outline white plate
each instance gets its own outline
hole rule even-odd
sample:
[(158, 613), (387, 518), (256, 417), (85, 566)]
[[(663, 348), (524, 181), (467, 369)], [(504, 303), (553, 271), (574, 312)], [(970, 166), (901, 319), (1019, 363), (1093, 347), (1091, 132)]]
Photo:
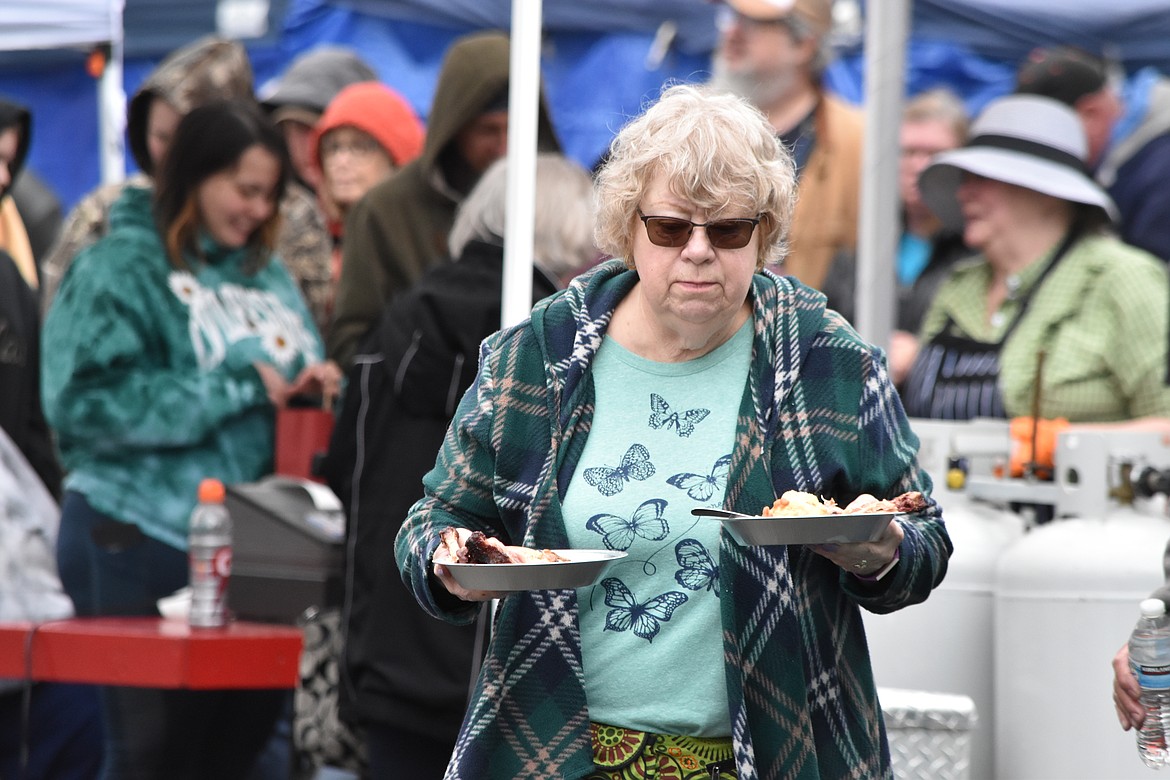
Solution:
[(618, 551), (585, 549), (559, 549), (552, 551), (570, 560), (562, 562), (544, 562), (513, 564), (484, 564), (450, 563), (444, 564), (458, 583), (469, 590), (504, 592), (514, 592), (534, 590), (549, 590), (584, 587), (591, 585), (598, 580), (606, 567), (614, 561), (626, 557), (627, 553)]
[[(888, 513), (859, 513), (807, 516), (748, 516), (729, 518), (719, 518), (730, 535), (743, 546), (754, 546), (791, 544), (819, 544), (876, 541), (890, 520), (901, 513), (892, 512)], [(693, 514), (704, 517), (700, 510), (694, 510)]]

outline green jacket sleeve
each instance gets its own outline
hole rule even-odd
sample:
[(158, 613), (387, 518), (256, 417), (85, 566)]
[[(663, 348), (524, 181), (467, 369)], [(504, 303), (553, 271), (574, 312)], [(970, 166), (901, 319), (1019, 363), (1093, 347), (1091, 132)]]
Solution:
[(405, 584), (415, 595), (423, 609), (434, 617), (457, 623), (469, 623), (475, 619), (479, 605), (469, 602), (452, 603), (443, 589), (428, 576), (430, 558), (438, 544), (442, 530), (449, 527), (461, 527), (478, 530), (513, 543), (499, 519), (493, 496), (493, 476), (495, 472), (495, 449), (492, 443), (492, 433), (495, 422), (495, 387), (490, 360), (482, 360), (478, 377), (461, 400), (437, 458), (436, 466), (423, 478), (425, 497), (412, 506), (395, 542), (395, 556)]
[[(857, 461), (862, 467), (856, 481), (875, 490), (884, 490), (889, 496), (916, 490), (929, 495), (931, 484), (929, 477), (920, 468), (917, 461), (918, 439), (912, 431), (885, 368), (881, 354), (875, 350), (863, 362), (862, 390), (857, 417), (861, 423), (858, 440), (860, 452)], [(860, 606), (876, 613), (887, 613), (924, 601), (945, 576), (953, 547), (943, 521), (941, 508), (932, 498), (923, 510), (899, 519), (905, 535), (900, 547), (900, 561), (887, 577), (876, 583), (868, 583), (841, 571), (842, 584)]]
[(1105, 357), (1120, 392), (1128, 401), (1128, 416), (1133, 419), (1148, 416), (1170, 416), (1170, 389), (1165, 382), (1167, 365), (1168, 289), (1165, 265), (1149, 257), (1146, 262), (1136, 261), (1122, 269), (1111, 268), (1091, 292), (1093, 296), (1102, 298), (1103, 324), (1113, 335), (1113, 348), (1106, 351)]

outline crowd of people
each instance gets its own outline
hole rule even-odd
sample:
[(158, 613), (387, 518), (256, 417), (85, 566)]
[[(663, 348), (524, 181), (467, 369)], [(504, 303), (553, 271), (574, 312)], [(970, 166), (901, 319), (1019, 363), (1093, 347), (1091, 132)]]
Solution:
[[(65, 217), (15, 193), (35, 125), (24, 107), (0, 99), (0, 490), (21, 492), (0, 509), (0, 620), (158, 615), (157, 601), (187, 584), (186, 527), (202, 478), (247, 484), (272, 473), (275, 414), (299, 396), (337, 398), (333, 443), (319, 470), (346, 510), (346, 595), (338, 613), (337, 726), (362, 745), (352, 770), (367, 777), (632, 779), (700, 771), (708, 778), (893, 776), (860, 612), (889, 612), (922, 602), (944, 578), (953, 546), (918, 459), (912, 420), (1037, 415), (1093, 424), (1170, 419), (1170, 311), (1169, 80), (1143, 71), (1123, 93), (1108, 61), (1070, 46), (1038, 50), (1019, 66), (1016, 88), (969, 117), (960, 96), (943, 86), (906, 99), (899, 136), (900, 239), (887, 271), (897, 279), (896, 329), (888, 344), (870, 345), (853, 330), (863, 115), (824, 87), (833, 21), (831, 0), (725, 0), (708, 84), (672, 85), (621, 129), (592, 173), (564, 156), (543, 94), (539, 105), (531, 317), (501, 331), (510, 42), (501, 32), (469, 33), (446, 51), (431, 104), (423, 117), (352, 50), (329, 46), (303, 53), (276, 80), (257, 89), (245, 48), (212, 36), (175, 50), (144, 80), (127, 105), (127, 136), (138, 172), (86, 195)], [(292, 699), (280, 691), (198, 691), (0, 682), (0, 777), (309, 777), (323, 759), (287, 733)], [(695, 505), (755, 514), (790, 489), (837, 500), (922, 493), (921, 506), (887, 523), (873, 542), (745, 547), (689, 514)], [(447, 564), (475, 530), (518, 547), (616, 549), (628, 555), (593, 586), (560, 591), (484, 592), (460, 586)], [(1128, 729), (1141, 714), (1123, 649), (1114, 662), (1118, 717)]]

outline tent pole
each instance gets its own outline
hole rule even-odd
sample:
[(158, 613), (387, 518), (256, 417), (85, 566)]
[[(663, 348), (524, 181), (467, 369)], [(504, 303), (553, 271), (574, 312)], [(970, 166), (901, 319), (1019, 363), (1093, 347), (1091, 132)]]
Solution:
[(861, 204), (855, 289), (855, 323), (860, 334), (868, 341), (888, 349), (894, 324), (895, 300), (895, 257), (900, 228), (897, 178), (902, 101), (904, 92), (905, 48), (909, 20), (910, 0), (883, 0), (866, 4), (865, 47), (865, 127)]
[(99, 158), (101, 182), (105, 184), (123, 181), (126, 173), (123, 135), (125, 127), (126, 99), (123, 83), (123, 14), (124, 6), (122, 0), (110, 0), (110, 54), (97, 84), (99, 120)]
[(537, 147), (542, 15), (542, 0), (512, 0), (510, 61), (507, 186), (504, 268), (501, 317), (501, 325), (505, 327), (519, 323), (531, 312), (536, 152)]

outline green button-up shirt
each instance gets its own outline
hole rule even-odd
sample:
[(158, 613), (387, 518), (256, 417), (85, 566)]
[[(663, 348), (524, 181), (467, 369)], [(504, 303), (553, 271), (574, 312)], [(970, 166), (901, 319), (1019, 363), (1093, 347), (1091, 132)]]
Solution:
[[(1047, 418), (1064, 417), (1073, 422), (1110, 422), (1152, 415), (1170, 416), (1170, 387), (1166, 383), (1168, 318), (1170, 314), (1170, 289), (1165, 265), (1147, 253), (1105, 235), (1090, 235), (1078, 241), (1036, 290), (1026, 313), (1000, 353), (1000, 387), (1009, 416), (1031, 415), (1034, 383), (1040, 350), (1046, 351), (1042, 369), (1040, 415)], [(1039, 258), (1016, 276), (1011, 294), (996, 313), (988, 317), (987, 299), (993, 273), (982, 256), (958, 265), (937, 295), (925, 319), (920, 335), (923, 344), (944, 329), (948, 316), (963, 335), (983, 341), (997, 342), (1017, 315), (1021, 300), (1036, 283), (1050, 254)]]

